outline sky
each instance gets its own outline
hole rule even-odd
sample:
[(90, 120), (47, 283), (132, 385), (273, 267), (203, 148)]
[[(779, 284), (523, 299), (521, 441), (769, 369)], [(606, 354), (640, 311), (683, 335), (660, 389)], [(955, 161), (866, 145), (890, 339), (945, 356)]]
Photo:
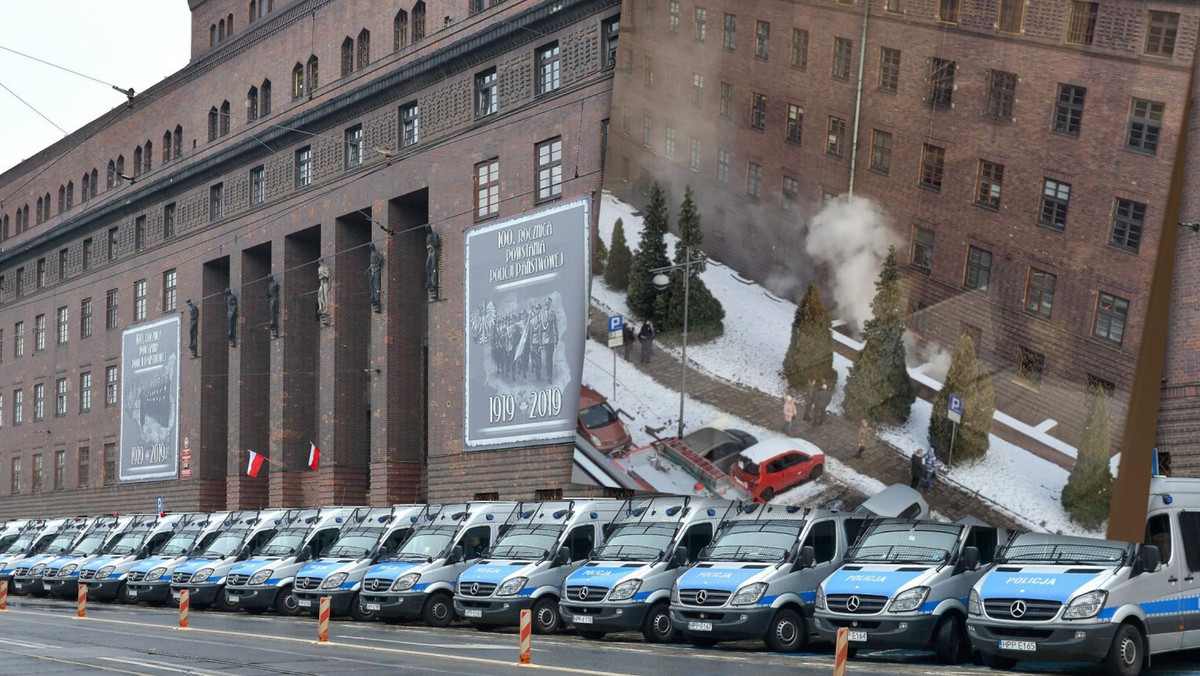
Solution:
[[(190, 48), (190, 15), (187, 0), (52, 0), (40, 2), (0, 0), (0, 113), (0, 174), (66, 136), (55, 124), (71, 133), (127, 100), (124, 95), (111, 89), (111, 84), (141, 92), (188, 64)], [(103, 84), (34, 61), (6, 50), (16, 50), (108, 83)]]

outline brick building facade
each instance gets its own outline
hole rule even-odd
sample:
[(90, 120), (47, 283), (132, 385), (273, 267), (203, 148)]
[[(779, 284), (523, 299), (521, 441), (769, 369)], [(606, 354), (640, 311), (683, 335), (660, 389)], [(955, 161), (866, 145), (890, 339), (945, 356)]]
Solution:
[(1112, 391), (1113, 435), (1119, 439), (1136, 363), (1154, 264), (1194, 66), (1200, 8), (1181, 2), (1026, 0), (635, 0), (624, 3), (621, 52), (618, 59), (607, 187), (640, 206), (651, 180), (663, 184), (675, 209), (687, 184), (696, 190), (710, 253), (741, 273), (795, 292), (828, 273), (804, 253), (808, 222), (826, 199), (851, 192), (876, 202), (885, 212), (904, 270), (910, 328), (919, 338), (949, 346), (959, 332), (970, 332), (993, 375), (999, 409), (1034, 426), (1051, 419), (1050, 433), (1075, 444), (1082, 425), (1085, 386), (1100, 385)]
[[(561, 201), (591, 195), (599, 190), (612, 82), (607, 43), (616, 39), (619, 0), (404, 0), (192, 0), (192, 59), (187, 67), (0, 177), (0, 516), (149, 510), (160, 494), (171, 510), (471, 499), (480, 493), (518, 499), (569, 487), (572, 459), (568, 448), (462, 453), (463, 362), (462, 233), (481, 220), (512, 217), (535, 207), (539, 172), (537, 147), (551, 143), (561, 157)], [(116, 479), (122, 329), (172, 316), (182, 317), (179, 423), (191, 452), (190, 475), (164, 482), (120, 484)], [(441, 297), (430, 303), (424, 284), (427, 230), (441, 235)], [(366, 271), (372, 242), (384, 256), (381, 311), (373, 311)], [(331, 272), (328, 327), (317, 318), (318, 262), (323, 259)], [(187, 298), (200, 308), (198, 358), (187, 352)], [(268, 274), (280, 284), (278, 337), (269, 331)], [(226, 287), (240, 299), (235, 348), (227, 338)], [(245, 476), (246, 448), (264, 452), (270, 462), (257, 479)], [(479, 164), (498, 170), (498, 184), (477, 186)], [(306, 468), (310, 440), (324, 451), (318, 472)]]

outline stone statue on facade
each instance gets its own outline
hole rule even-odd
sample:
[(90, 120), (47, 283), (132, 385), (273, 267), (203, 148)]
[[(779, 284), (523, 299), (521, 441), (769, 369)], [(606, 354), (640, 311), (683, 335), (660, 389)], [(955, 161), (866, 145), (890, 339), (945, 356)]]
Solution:
[(269, 326), (272, 338), (278, 337), (279, 307), (280, 285), (271, 274), (267, 276), (267, 295), (269, 315)]
[(186, 304), (189, 309), (189, 349), (193, 358), (197, 358), (198, 342), (198, 332), (199, 308), (192, 303), (191, 299), (187, 299)]
[(370, 261), (366, 273), (368, 281), (370, 294), (370, 302), (375, 313), (382, 313), (381, 295), (382, 283), (382, 266), (384, 261), (383, 256), (374, 242), (368, 244), (370, 253)]
[(238, 300), (235, 294), (227, 287), (224, 291), (227, 309), (228, 323), (228, 336), (230, 347), (237, 347), (236, 329), (239, 312), (238, 307)]
[(427, 257), (425, 267), (426, 278), (425, 287), (428, 292), (430, 301), (438, 301), (440, 280), (439, 263), (441, 244), (441, 237), (430, 228), (426, 241)]
[(317, 298), (317, 313), (322, 325), (329, 326), (331, 272), (323, 257), (319, 262), (317, 270), (318, 281)]

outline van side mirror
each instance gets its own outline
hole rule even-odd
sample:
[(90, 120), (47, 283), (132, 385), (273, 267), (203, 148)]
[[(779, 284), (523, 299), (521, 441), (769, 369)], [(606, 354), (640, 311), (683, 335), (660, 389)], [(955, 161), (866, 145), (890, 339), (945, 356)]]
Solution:
[(689, 557), (686, 547), (680, 546), (673, 551), (668, 567), (669, 569), (684, 567), (688, 564)]
[(1140, 560), (1142, 572), (1152, 573), (1156, 571), (1161, 560), (1159, 548), (1154, 545), (1145, 545), (1141, 548), (1140, 555)]
[(311, 545), (305, 545), (300, 551), (297, 556), (296, 561), (299, 562), (309, 561), (313, 556), (313, 551)]
[(799, 564), (799, 569), (805, 569), (813, 567), (815, 563), (815, 550), (813, 546), (805, 546), (800, 549)]
[(964, 568), (967, 570), (973, 571), (977, 569), (980, 563), (980, 553), (978, 547), (970, 546), (964, 549), (962, 555), (962, 560)]
[(149, 553), (149, 548), (144, 545), (140, 547), (137, 553), (136, 558), (140, 560), (148, 557)]
[(251, 551), (249, 545), (246, 545), (241, 548), (238, 553), (236, 559), (239, 561), (244, 561), (250, 557)]
[(451, 565), (459, 563), (464, 560), (464, 548), (460, 545), (458, 545), (453, 548), (447, 561), (447, 565)]
[(556, 567), (569, 564), (571, 560), (570, 555), (570, 550), (564, 546), (557, 551), (552, 563)]

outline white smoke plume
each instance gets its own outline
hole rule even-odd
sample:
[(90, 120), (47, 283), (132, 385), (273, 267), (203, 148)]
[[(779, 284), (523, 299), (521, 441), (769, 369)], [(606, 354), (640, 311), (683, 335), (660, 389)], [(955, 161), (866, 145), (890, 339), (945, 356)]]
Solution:
[(911, 333), (906, 331), (904, 337), (904, 344), (906, 349), (907, 365), (913, 368), (921, 368), (922, 373), (940, 382), (944, 382), (952, 360), (953, 354), (937, 343), (929, 341), (920, 341)]
[(897, 236), (887, 227), (887, 219), (881, 208), (871, 200), (861, 197), (847, 198), (843, 196), (828, 201), (811, 220), (805, 244), (806, 251), (815, 261), (826, 264), (829, 275), (830, 290), (835, 306), (831, 314), (846, 321), (856, 330), (860, 329), (865, 321), (871, 317), (870, 303), (875, 293), (875, 285), (881, 266), (890, 246), (898, 243)]

